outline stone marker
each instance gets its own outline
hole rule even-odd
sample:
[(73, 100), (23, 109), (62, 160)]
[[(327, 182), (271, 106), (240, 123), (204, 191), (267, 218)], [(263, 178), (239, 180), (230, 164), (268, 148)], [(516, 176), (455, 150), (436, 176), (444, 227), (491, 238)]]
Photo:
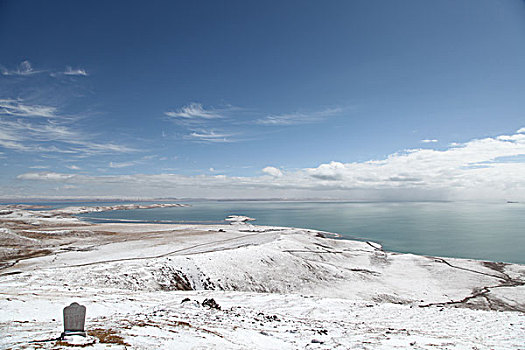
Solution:
[(68, 306), (63, 309), (64, 327), (64, 331), (61, 336), (62, 339), (65, 336), (72, 335), (76, 335), (87, 336), (84, 330), (86, 310), (86, 307), (75, 302)]

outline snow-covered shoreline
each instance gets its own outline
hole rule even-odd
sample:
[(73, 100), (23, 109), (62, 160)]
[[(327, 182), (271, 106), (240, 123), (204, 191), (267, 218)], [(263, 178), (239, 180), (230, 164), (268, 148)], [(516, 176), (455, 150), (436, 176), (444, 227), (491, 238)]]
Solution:
[(38, 205), (26, 205), (22, 204), (6, 205), (0, 205), (0, 221), (17, 221), (21, 223), (36, 225), (53, 225), (79, 223), (84, 223), (73, 216), (75, 215), (96, 212), (123, 210), (148, 209), (160, 208), (187, 207), (187, 204), (171, 203), (155, 203), (153, 204), (122, 204), (110, 206), (72, 206), (54, 209), (50, 209), (46, 206)]
[[(31, 348), (29, 341), (57, 337), (61, 330), (61, 309), (74, 300), (88, 306), (87, 329), (92, 335), (94, 348), (219, 348), (236, 349), (253, 348), (280, 349), (317, 348), (473, 348), (520, 348), (525, 342), (525, 266), (463, 259), (429, 257), (383, 251), (377, 243), (330, 239), (326, 233), (305, 229), (251, 225), (246, 217), (233, 217), (231, 225), (89, 224), (72, 217), (69, 211), (42, 220), (37, 212), (12, 207), (10, 214), (0, 210), (0, 222), (5, 266), (0, 272), (1, 299), (0, 304), (0, 346), (7, 348)], [(220, 310), (201, 305), (204, 298), (213, 298), (221, 306)], [(68, 347), (52, 341), (37, 343), (44, 348)], [(9, 255), (10, 250), (25, 250), (27, 254)]]

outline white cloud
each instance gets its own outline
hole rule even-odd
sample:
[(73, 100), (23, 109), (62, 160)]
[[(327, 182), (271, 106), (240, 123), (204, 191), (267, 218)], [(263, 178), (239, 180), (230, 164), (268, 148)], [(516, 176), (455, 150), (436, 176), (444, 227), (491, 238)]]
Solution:
[(120, 152), (131, 152), (135, 150), (126, 146), (110, 143), (95, 142), (90, 140), (91, 136), (74, 126), (78, 118), (60, 114), (57, 107), (25, 104), (23, 100), (0, 99), (0, 147), (23, 152), (32, 152), (41, 153), (48, 152), (76, 154), (86, 156), (98, 154)]
[(307, 174), (308, 174), (314, 178), (321, 180), (342, 180), (345, 170), (345, 165), (342, 163), (333, 161), (327, 164), (321, 164), (319, 167), (305, 170)]
[(106, 143), (100, 142), (100, 143), (83, 140), (68, 140), (68, 142), (72, 144), (78, 146), (73, 149), (77, 153), (82, 153), (86, 155), (106, 154), (121, 153), (125, 153), (136, 152), (137, 149), (127, 146), (118, 144), (110, 143)]
[[(228, 143), (242, 141), (236, 137), (244, 131), (228, 132), (223, 131), (225, 128), (238, 130), (240, 129), (238, 121), (235, 120), (235, 114), (242, 109), (230, 105), (220, 108), (204, 108), (202, 104), (198, 103), (192, 103), (175, 111), (164, 112), (169, 117), (171, 121), (185, 129), (187, 134), (181, 137), (185, 140), (200, 143)], [(163, 130), (163, 136), (167, 135)]]
[(17, 176), (18, 179), (27, 180), (53, 181), (62, 181), (75, 178), (78, 175), (70, 174), (66, 174), (51, 172), (40, 172), (36, 173), (28, 173)]
[(200, 131), (195, 131), (191, 133), (184, 138), (198, 142), (211, 143), (225, 143), (236, 142), (237, 140), (231, 138), (236, 134), (228, 133), (218, 133), (212, 130), (209, 131), (205, 130), (198, 130)]
[[(32, 64), (28, 60), (24, 60), (18, 65), (16, 69), (8, 69), (4, 67), (0, 66), (0, 71), (2, 75), (7, 76), (27, 76), (34, 75), (40, 73), (46, 72), (46, 70), (35, 70)], [(56, 77), (63, 75), (76, 76), (87, 76), (88, 74), (86, 70), (81, 68), (74, 69), (70, 66), (66, 66), (65, 70), (61, 72), (51, 72), (49, 76)]]
[(517, 129), (517, 133), (525, 133), (525, 127), (520, 128), (518, 131)]
[(525, 135), (517, 134), (515, 135), (504, 135), (494, 138), (488, 138), (473, 140), (464, 144), (444, 150), (416, 149), (390, 155), (387, 159), (357, 163), (336, 163), (324, 164), (316, 168), (306, 169), (306, 173), (314, 178), (322, 180), (326, 184), (330, 184), (344, 188), (402, 188), (407, 190), (440, 190), (446, 193), (475, 192), (479, 195), (490, 192), (509, 192), (510, 188), (520, 191), (525, 191), (525, 177), (519, 174), (525, 173), (525, 163), (515, 162), (502, 162), (501, 158), (525, 155)]
[(21, 117), (37, 117), (56, 118), (57, 108), (50, 106), (33, 105), (29, 105), (23, 104), (20, 100), (6, 99), (0, 99), (0, 115), (7, 115)]
[(33, 69), (32, 64), (27, 60), (25, 60), (20, 63), (16, 69), (12, 70), (11, 70), (4, 68), (1, 69), (2, 74), (6, 76), (13, 75), (25, 76), (40, 73), (43, 71), (38, 71)]
[(167, 158), (165, 157), (159, 157), (156, 155), (147, 155), (137, 159), (124, 162), (111, 162), (107, 165), (111, 168), (124, 168), (142, 164), (155, 159), (162, 160), (167, 160)]
[(137, 164), (136, 162), (110, 162), (109, 165), (110, 168), (121, 168), (133, 166)]
[(270, 166), (268, 166), (263, 169), (262, 168), (262, 172), (271, 176), (275, 177), (279, 177), (283, 176), (283, 174), (281, 170), (277, 168)]
[(86, 76), (88, 75), (86, 71), (86, 70), (78, 68), (79, 69), (72, 69), (72, 67), (68, 66), (66, 66), (66, 68), (64, 72), (63, 73), (64, 75), (79, 76)]
[(252, 177), (212, 176), (205, 175), (187, 176), (177, 174), (98, 176), (63, 174), (50, 172), (28, 173), (17, 176), (21, 180), (50, 181), (77, 185), (76, 193), (80, 193), (82, 189), (88, 194), (134, 196), (177, 196), (218, 198), (281, 197), (319, 197), (354, 199), (498, 199), (510, 198), (525, 200), (525, 162), (519, 160), (525, 155), (525, 133), (473, 140), (444, 150), (424, 149), (414, 149), (392, 154), (385, 159), (351, 163), (333, 162), (292, 172), (282, 173), (278, 168), (268, 167), (262, 170), (265, 175)]
[[(205, 108), (202, 104), (196, 103), (192, 103), (175, 111), (164, 112), (174, 123), (186, 129), (188, 133), (182, 138), (193, 142), (210, 143), (225, 143), (245, 141), (249, 139), (257, 138), (257, 136), (268, 132), (252, 126), (255, 124), (269, 126), (274, 126), (293, 125), (319, 122), (325, 119), (341, 115), (344, 109), (340, 108), (333, 108), (304, 113), (297, 113), (274, 115), (262, 117), (260, 112), (245, 109), (229, 105), (222, 108)], [(241, 139), (239, 135), (252, 135)], [(229, 132), (221, 131), (225, 129)]]
[(436, 139), (424, 139), (420, 141), (423, 143), (436, 143), (439, 141)]
[(199, 103), (192, 103), (175, 111), (171, 111), (165, 112), (165, 115), (175, 118), (192, 119), (211, 119), (222, 118), (218, 111), (211, 109), (206, 109)]
[(81, 168), (75, 165), (67, 165), (66, 168), (73, 170), (81, 170)]
[(320, 111), (305, 113), (294, 113), (275, 115), (270, 115), (256, 120), (255, 123), (260, 125), (275, 126), (292, 125), (305, 124), (319, 122), (330, 117), (336, 116), (341, 114), (343, 110), (340, 108), (332, 108)]

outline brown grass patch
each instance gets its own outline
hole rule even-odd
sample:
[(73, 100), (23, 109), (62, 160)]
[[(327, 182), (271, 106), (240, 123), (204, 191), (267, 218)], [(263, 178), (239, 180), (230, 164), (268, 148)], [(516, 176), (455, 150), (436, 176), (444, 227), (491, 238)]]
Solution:
[(184, 328), (191, 329), (204, 332), (215, 335), (219, 337), (224, 338), (220, 333), (193, 325), (188, 322), (184, 321), (177, 320), (169, 322), (165, 324), (157, 323), (149, 320), (147, 321), (140, 321), (130, 322), (127, 327), (123, 327), (129, 329), (135, 326), (138, 327), (148, 327), (146, 326), (156, 327), (173, 333), (177, 333), (176, 328)]
[(0, 257), (0, 265), (1, 265), (0, 269), (5, 268), (12, 266), (16, 261), (23, 260), (38, 257), (44, 256), (54, 253), (48, 249), (38, 249), (36, 250), (26, 250), (13, 253), (8, 255), (4, 257)]
[[(79, 344), (72, 344), (67, 342), (61, 341), (57, 341), (54, 346), (76, 347), (90, 347), (95, 343)], [(40, 347), (41, 348), (42, 348), (41, 344)]]
[(123, 345), (125, 346), (129, 346), (131, 345), (125, 342), (124, 343), (124, 338), (118, 334), (115, 330), (111, 329), (96, 328), (96, 329), (89, 330), (87, 333), (92, 336), (98, 338), (100, 343), (113, 344)]

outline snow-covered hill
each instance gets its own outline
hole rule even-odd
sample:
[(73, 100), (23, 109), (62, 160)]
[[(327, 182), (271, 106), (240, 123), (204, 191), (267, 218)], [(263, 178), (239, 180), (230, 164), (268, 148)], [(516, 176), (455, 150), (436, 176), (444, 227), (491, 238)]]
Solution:
[[(4, 258), (4, 269), (0, 270), (1, 299), (0, 304), (0, 346), (7, 348), (61, 348), (69, 345), (52, 339), (61, 334), (61, 309), (75, 301), (87, 306), (87, 329), (90, 337), (81, 340), (96, 348), (225, 348), (229, 349), (364, 348), (521, 348), (525, 343), (525, 267), (520, 265), (447, 258), (438, 258), (386, 252), (376, 243), (333, 239), (328, 233), (302, 229), (258, 226), (237, 222), (232, 225), (78, 224), (71, 225), (70, 217), (52, 224), (27, 226), (4, 217), (2, 224), (6, 235), (33, 252), (35, 257), (19, 255), (18, 262)], [(213, 298), (221, 309), (203, 305), (203, 300)], [(35, 340), (52, 340), (47, 342), (28, 343)]]

